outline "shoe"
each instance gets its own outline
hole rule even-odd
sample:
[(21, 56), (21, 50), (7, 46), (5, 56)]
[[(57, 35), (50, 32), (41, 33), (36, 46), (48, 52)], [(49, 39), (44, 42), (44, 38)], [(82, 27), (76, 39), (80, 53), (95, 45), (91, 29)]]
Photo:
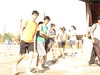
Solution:
[(43, 68), (40, 64), (37, 68), (37, 72), (39, 70), (43, 70)]
[(90, 65), (95, 64), (95, 62), (89, 62), (89, 66), (92, 66)]
[(47, 64), (42, 64), (42, 68), (48, 68), (50, 66)]
[(64, 55), (60, 55), (60, 56), (57, 57), (60, 58)]
[(97, 64), (100, 68), (100, 61), (97, 61)]
[(65, 59), (65, 56), (63, 56), (62, 59)]
[(35, 68), (33, 72), (35, 73), (39, 71), (39, 69)]
[(13, 74), (16, 75), (17, 73), (17, 66), (15, 64), (13, 67)]
[(55, 62), (56, 64), (56, 60), (52, 60), (53, 65)]

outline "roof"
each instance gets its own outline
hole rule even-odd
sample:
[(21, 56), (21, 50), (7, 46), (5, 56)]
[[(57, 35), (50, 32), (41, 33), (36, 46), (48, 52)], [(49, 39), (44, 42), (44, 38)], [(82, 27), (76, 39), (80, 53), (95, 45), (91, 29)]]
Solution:
[(100, 0), (81, 0), (79, 1), (89, 2), (87, 1), (92, 2), (100, 2)]

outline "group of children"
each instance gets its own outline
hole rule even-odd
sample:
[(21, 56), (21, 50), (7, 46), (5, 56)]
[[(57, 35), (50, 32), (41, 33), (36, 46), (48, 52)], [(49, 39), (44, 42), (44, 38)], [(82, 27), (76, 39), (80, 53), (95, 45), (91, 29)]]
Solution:
[[(20, 48), (20, 55), (15, 63), (13, 67), (13, 73), (16, 74), (17, 74), (17, 69), (18, 65), (25, 56), (25, 55), (28, 51), (29, 56), (27, 65), (26, 66), (26, 74), (32, 75), (34, 74), (30, 71), (30, 67), (34, 53), (34, 45), (35, 47), (35, 48), (38, 54), (37, 59), (36, 66), (35, 70), (37, 71), (46, 67), (48, 67), (47, 63), (46, 65), (47, 55), (50, 50), (52, 50), (52, 53), (53, 57), (52, 62), (55, 63), (56, 61), (56, 49), (55, 49), (57, 44), (56, 43), (57, 41), (60, 53), (59, 57), (65, 58), (64, 49), (65, 49), (66, 41), (66, 36), (65, 29), (66, 31), (65, 27), (61, 27), (60, 26), (58, 35), (56, 32), (56, 28), (55, 30), (56, 25), (52, 23), (51, 26), (50, 30), (49, 31), (47, 26), (50, 20), (50, 17), (49, 16), (45, 16), (43, 22), (39, 22), (38, 25), (35, 21), (39, 15), (39, 12), (35, 10), (33, 11), (32, 12), (32, 18), (30, 19), (25, 20), (22, 25), (21, 32)], [(75, 40), (76, 31), (75, 33), (76, 28), (73, 25), (70, 31), (69, 30), (70, 34), (70, 42), (69, 42), (72, 46), (74, 48), (76, 38)]]

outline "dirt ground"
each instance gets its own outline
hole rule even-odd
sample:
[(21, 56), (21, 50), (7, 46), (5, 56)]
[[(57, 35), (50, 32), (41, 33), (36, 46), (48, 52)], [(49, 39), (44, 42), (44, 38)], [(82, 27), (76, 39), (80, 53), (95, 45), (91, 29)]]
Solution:
[[(47, 63), (49, 66), (49, 68), (47, 68), (36, 73), (35, 74), (34, 70), (36, 59), (36, 53), (34, 56), (32, 63), (31, 71), (36, 75), (100, 75), (100, 67), (95, 64), (90, 66), (89, 67), (88, 62), (85, 57), (85, 60), (83, 54), (80, 50), (79, 50), (76, 55), (77, 56), (68, 56), (66, 55), (65, 59), (59, 58), (57, 62), (54, 64), (50, 61), (52, 58), (52, 57), (51, 53), (48, 54), (48, 58), (49, 58), (47, 62)], [(13, 75), (12, 71), (12, 67), (18, 56), (11, 56), (13, 57), (9, 57), (0, 59), (0, 75)], [(27, 60), (28, 56), (26, 56), (26, 58), (22, 60), (23, 61), (19, 64), (18, 69), (18, 74), (16, 75), (26, 75), (25, 72), (25, 67), (27, 64)]]

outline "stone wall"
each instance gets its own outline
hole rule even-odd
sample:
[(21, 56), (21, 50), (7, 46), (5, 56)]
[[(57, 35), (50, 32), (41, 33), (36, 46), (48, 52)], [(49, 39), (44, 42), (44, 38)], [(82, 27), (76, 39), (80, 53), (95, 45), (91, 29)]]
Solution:
[(0, 45), (0, 58), (11, 56), (15, 56), (19, 54), (19, 45)]
[[(18, 55), (20, 50), (19, 45), (0, 45), (0, 58), (5, 57), (11, 56), (15, 56)], [(79, 48), (78, 45), (78, 40), (76, 44), (76, 45), (78, 49), (79, 49), (80, 48), (81, 48), (82, 48), (82, 44), (80, 40), (79, 43)], [(69, 49), (70, 47), (69, 43), (68, 45), (68, 40), (66, 44), (66, 49)]]

